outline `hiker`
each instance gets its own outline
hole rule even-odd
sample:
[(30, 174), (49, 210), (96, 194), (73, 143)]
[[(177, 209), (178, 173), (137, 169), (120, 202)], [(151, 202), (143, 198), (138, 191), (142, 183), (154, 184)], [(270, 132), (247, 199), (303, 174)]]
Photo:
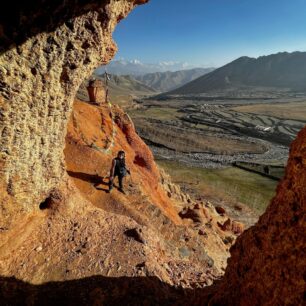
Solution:
[(130, 170), (126, 168), (125, 159), (125, 152), (123, 151), (119, 151), (116, 158), (114, 158), (112, 162), (112, 166), (110, 171), (109, 186), (109, 192), (112, 190), (113, 186), (113, 181), (116, 176), (118, 176), (119, 186), (119, 191), (125, 194), (124, 190), (123, 189), (123, 181), (124, 175), (125, 177), (127, 173), (130, 174)]

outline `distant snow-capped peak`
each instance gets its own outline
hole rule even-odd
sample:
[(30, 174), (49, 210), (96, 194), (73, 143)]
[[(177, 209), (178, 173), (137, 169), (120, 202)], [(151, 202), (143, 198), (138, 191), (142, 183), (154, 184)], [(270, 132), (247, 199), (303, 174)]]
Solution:
[(144, 63), (137, 59), (130, 60), (126, 60), (120, 57), (119, 59), (111, 61), (108, 65), (104, 66), (100, 66), (96, 71), (97, 74), (103, 73), (106, 69), (110, 74), (124, 75), (128, 74), (135, 75), (141, 75), (149, 73), (161, 72), (182, 70), (195, 68), (186, 62), (172, 61), (161, 61), (158, 63)]

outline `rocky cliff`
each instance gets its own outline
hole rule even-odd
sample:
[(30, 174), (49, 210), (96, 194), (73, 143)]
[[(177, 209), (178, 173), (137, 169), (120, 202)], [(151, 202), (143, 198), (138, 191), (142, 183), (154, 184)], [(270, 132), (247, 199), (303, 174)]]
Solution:
[(63, 150), (67, 124), (76, 92), (84, 78), (89, 76), (98, 65), (108, 62), (114, 55), (116, 51), (116, 46), (112, 39), (112, 33), (116, 25), (135, 5), (146, 2), (145, 0), (125, 1), (106, 0), (104, 1), (67, 1), (63, 2), (45, 1), (37, 1), (21, 4), (12, 3), (12, 8), (1, 12), (1, 27), (2, 45), (0, 59), (0, 70), (1, 144), (1, 160), (0, 165), (1, 177), (7, 193), (20, 208), (27, 210), (38, 208), (37, 204), (47, 198), (51, 189), (58, 185), (64, 174)]
[[(25, 294), (32, 302), (41, 301), (41, 285), (50, 282), (63, 283), (67, 290), (72, 290), (73, 300), (80, 293), (86, 296), (85, 302), (92, 293), (94, 302), (97, 298), (93, 291), (105, 290), (112, 283), (106, 279), (129, 277), (159, 280), (168, 291), (166, 295), (153, 297), (157, 304), (167, 303), (170, 298), (178, 302), (183, 292), (181, 288), (188, 290), (205, 287), (221, 276), (225, 267), (229, 247), (241, 232), (231, 226), (219, 226), (228, 223), (226, 215), (217, 211), (209, 202), (196, 202), (181, 191), (179, 187), (172, 183), (169, 176), (157, 168), (150, 150), (136, 133), (132, 121), (119, 107), (105, 103), (94, 105), (87, 102), (76, 100), (69, 120), (64, 151), (66, 168), (68, 176), (64, 176), (60, 184), (52, 190), (48, 198), (39, 205), (40, 209), (14, 218), (10, 227), (2, 229), (0, 249), (0, 285), (11, 290), (0, 290), (4, 300), (13, 304), (19, 302)], [(108, 189), (108, 176), (112, 159), (121, 148), (125, 150), (127, 157), (126, 162), (132, 174), (124, 180), (125, 194), (120, 193), (116, 188), (109, 194)], [(134, 296), (130, 292), (120, 293), (122, 288), (114, 283), (116, 293), (108, 292), (102, 294), (109, 305), (118, 305), (114, 301), (130, 301), (134, 305), (152, 299), (149, 288)], [(61, 285), (43, 287), (47, 296), (56, 296), (57, 301), (66, 299), (64, 293), (60, 291)], [(84, 289), (82, 284), (87, 279), (96, 276), (104, 277), (106, 283), (100, 284), (100, 277), (93, 287), (89, 286)], [(32, 284), (29, 288), (17, 283), (9, 277), (15, 277), (24, 282)], [(16, 295), (10, 285), (15, 286), (24, 293)], [(71, 289), (69, 282), (75, 280), (75, 287)], [(47, 298), (44, 303), (52, 305), (52, 300)], [(154, 284), (151, 289), (159, 288), (159, 284)]]

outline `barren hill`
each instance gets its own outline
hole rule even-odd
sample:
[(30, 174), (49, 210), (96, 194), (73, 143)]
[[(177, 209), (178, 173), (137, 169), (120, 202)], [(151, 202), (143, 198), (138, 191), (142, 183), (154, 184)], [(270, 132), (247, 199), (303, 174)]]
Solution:
[(134, 78), (143, 83), (153, 88), (157, 91), (161, 92), (165, 92), (182, 86), (189, 82), (193, 81), (193, 80), (214, 70), (214, 68), (193, 68), (195, 69), (182, 70), (174, 72), (161, 72), (153, 73), (142, 75), (134, 76)]
[[(145, 95), (152, 94), (157, 91), (156, 90), (148, 84), (146, 84), (136, 79), (135, 79), (131, 76), (126, 75), (124, 76), (113, 75), (109, 75), (110, 79), (108, 82), (111, 93), (112, 92), (116, 93), (116, 95), (130, 94), (131, 95)], [(101, 77), (101, 75), (98, 77), (103, 78), (103, 74)]]
[[(134, 104), (134, 99), (144, 96), (150, 96), (156, 94), (156, 90), (136, 80), (130, 76), (126, 76), (108, 75), (109, 78), (107, 82), (108, 84), (108, 90), (109, 100), (114, 101), (123, 107), (126, 106), (130, 106)], [(77, 94), (78, 98), (84, 101), (89, 101), (88, 93), (86, 88), (88, 85), (88, 80), (84, 80), (78, 89)], [(90, 77), (103, 81), (101, 82), (104, 84), (104, 88), (106, 87), (105, 84), (106, 80), (104, 75), (94, 75)]]
[(248, 89), (261, 87), (286, 89), (298, 91), (306, 91), (306, 52), (296, 52), (290, 53), (285, 52), (266, 56), (262, 56), (257, 58), (243, 57), (237, 59), (230, 63), (207, 74), (173, 91), (168, 94), (198, 94), (207, 92), (238, 89)]

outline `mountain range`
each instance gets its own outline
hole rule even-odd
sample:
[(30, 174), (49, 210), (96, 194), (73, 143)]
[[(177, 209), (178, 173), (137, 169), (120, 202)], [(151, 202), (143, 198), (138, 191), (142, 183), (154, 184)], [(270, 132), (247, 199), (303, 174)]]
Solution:
[(291, 53), (285, 52), (264, 56), (256, 58), (241, 57), (228, 64), (194, 80), (172, 91), (167, 94), (199, 94), (208, 92), (224, 90), (256, 88), (260, 87), (288, 89), (294, 91), (306, 91), (306, 52), (295, 52)]
[(107, 65), (98, 67), (95, 72), (97, 74), (102, 74), (106, 71), (111, 74), (120, 75), (142, 75), (150, 73), (172, 71), (176, 71), (190, 69), (195, 68), (195, 67), (185, 62), (171, 61), (162, 61), (158, 63), (144, 63), (138, 60), (127, 60), (122, 59), (118, 60), (114, 60)]
[(134, 78), (142, 83), (147, 85), (159, 92), (164, 92), (172, 90), (192, 81), (197, 78), (206, 74), (214, 70), (214, 68), (195, 68), (193, 69), (183, 70), (172, 72), (169, 71), (165, 72), (159, 72), (142, 75), (134, 76)]
[[(158, 72), (139, 76), (131, 75), (120, 75), (108, 74), (109, 78), (108, 84), (110, 90), (110, 94), (115, 96), (122, 95), (134, 95), (138, 96), (143, 95), (149, 95), (160, 92), (165, 92), (179, 87), (213, 70), (213, 68), (195, 68), (188, 70), (183, 70), (172, 72)], [(96, 72), (95, 77), (100, 78), (104, 81), (104, 74)], [(87, 94), (86, 91), (83, 93)], [(82, 98), (85, 99), (84, 95)]]

